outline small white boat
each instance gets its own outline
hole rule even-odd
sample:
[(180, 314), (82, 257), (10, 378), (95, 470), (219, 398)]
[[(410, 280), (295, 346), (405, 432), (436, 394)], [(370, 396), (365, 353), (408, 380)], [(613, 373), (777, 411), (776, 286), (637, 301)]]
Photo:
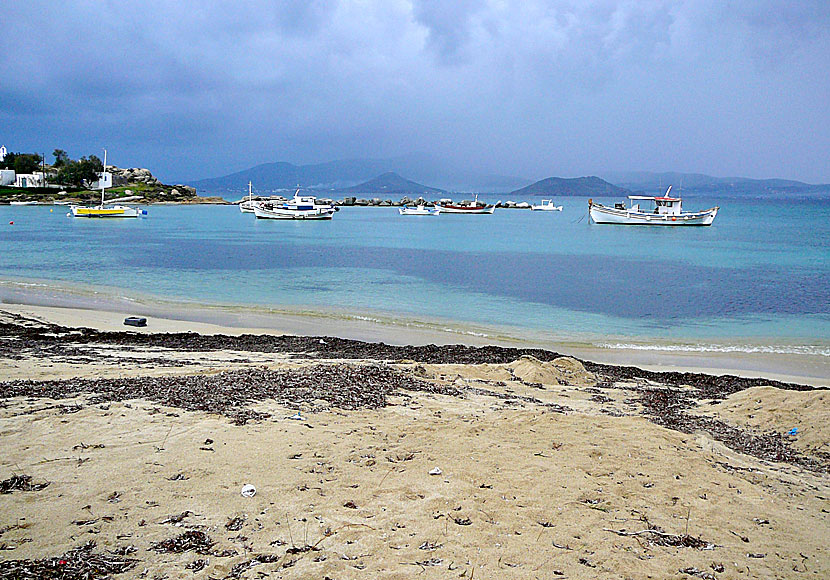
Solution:
[(315, 196), (304, 196), (299, 194), (298, 189), (293, 199), (283, 203), (266, 201), (253, 203), (253, 211), (256, 217), (262, 219), (288, 219), (311, 220), (330, 220), (339, 208), (328, 204), (317, 204)]
[[(671, 185), (668, 189), (663, 196), (628, 196), (630, 203), (630, 207), (626, 208), (624, 203), (618, 203), (613, 207), (608, 207), (589, 200), (589, 214), (594, 223), (602, 224), (649, 225), (674, 226), (707, 226), (711, 225), (719, 210), (718, 206), (698, 212), (682, 212), (682, 201), (680, 197), (669, 197)], [(640, 208), (640, 202), (651, 202), (655, 205), (653, 210), (645, 210)]]
[(101, 186), (101, 204), (97, 206), (71, 206), (69, 216), (80, 218), (136, 218), (142, 215), (147, 215), (147, 211), (139, 208), (113, 204), (105, 200), (105, 188), (106, 162), (107, 152), (104, 148), (104, 158), (102, 175), (100, 180)]
[(31, 200), (33, 201), (13, 201), (9, 202), (10, 204), (11, 205), (20, 206), (39, 205), (39, 202), (35, 200)]
[(248, 199), (243, 201), (239, 203), (240, 212), (245, 213), (254, 213), (254, 208), (256, 203), (253, 199), (252, 194), (252, 184), (249, 180), (249, 192)]
[(552, 199), (543, 199), (540, 204), (536, 205), (531, 205), (530, 209), (534, 211), (562, 211), (562, 206), (555, 206)]
[(455, 213), (478, 214), (492, 214), (496, 206), (479, 202), (476, 195), (474, 201), (463, 201), (459, 203), (454, 203), (449, 199), (439, 201), (434, 207), (441, 213)]
[(424, 205), (412, 206), (414, 207), (404, 206), (399, 209), (400, 215), (410, 215), (431, 216), (435, 216), (439, 215), (440, 211), (433, 208), (429, 208)]

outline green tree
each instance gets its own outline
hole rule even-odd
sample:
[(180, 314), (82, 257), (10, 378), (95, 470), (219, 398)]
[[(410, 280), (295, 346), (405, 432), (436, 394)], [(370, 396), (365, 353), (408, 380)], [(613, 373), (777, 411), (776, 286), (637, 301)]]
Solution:
[(14, 169), (14, 165), (16, 154), (12, 152), (8, 152), (2, 161), (0, 161), (0, 168), (5, 169)]
[(92, 155), (88, 157), (83, 157), (77, 161), (69, 159), (59, 168), (57, 178), (59, 183), (76, 187), (83, 187), (87, 183), (95, 182), (98, 178), (98, 173), (103, 171), (103, 165), (101, 161), (97, 156)]
[(17, 173), (22, 173), (29, 174), (40, 169), (40, 164), (42, 160), (41, 156), (37, 154), (8, 153), (0, 163), (0, 168), (7, 169), (13, 169)]
[(66, 164), (70, 160), (67, 152), (61, 149), (55, 149), (52, 154), (55, 159), (53, 166), (56, 168), (58, 168)]
[(29, 174), (33, 173), (41, 168), (42, 157), (38, 154), (23, 154), (17, 153), (14, 158), (14, 169), (17, 174)]

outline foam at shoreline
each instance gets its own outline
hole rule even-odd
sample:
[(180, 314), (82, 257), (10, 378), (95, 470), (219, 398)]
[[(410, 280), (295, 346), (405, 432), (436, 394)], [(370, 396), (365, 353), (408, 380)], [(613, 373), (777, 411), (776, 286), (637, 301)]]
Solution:
[(611, 336), (552, 337), (520, 329), (490, 328), (443, 320), (416, 320), (381, 314), (373, 315), (328, 311), (207, 304), (166, 300), (162, 298), (126, 295), (123, 290), (82, 287), (71, 288), (46, 282), (19, 282), (0, 281), (0, 309), (20, 314), (28, 314), (65, 326), (87, 326), (103, 330), (123, 330), (123, 317), (136, 314), (154, 318), (144, 332), (196, 332), (204, 334), (273, 334), (328, 335), (370, 342), (384, 342), (395, 345), (464, 344), (475, 346), (491, 345), (543, 348), (602, 363), (638, 366), (657, 371), (684, 370), (714, 374), (732, 374), (806, 383), (821, 386), (830, 385), (830, 349), (819, 345), (781, 345), (760, 343), (632, 341), (619, 340)]

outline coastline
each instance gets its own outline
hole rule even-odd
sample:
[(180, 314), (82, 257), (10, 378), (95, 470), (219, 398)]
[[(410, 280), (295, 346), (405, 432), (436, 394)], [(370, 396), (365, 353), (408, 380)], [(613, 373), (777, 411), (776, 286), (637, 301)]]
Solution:
[[(7, 295), (0, 304), (1, 310), (68, 327), (87, 327), (104, 331), (131, 331), (143, 333), (191, 332), (200, 334), (238, 336), (244, 334), (267, 335), (326, 336), (369, 342), (379, 342), (398, 346), (447, 345), (485, 346), (489, 345), (518, 348), (542, 348), (600, 364), (633, 366), (656, 372), (692, 372), (718, 375), (729, 374), (748, 378), (759, 377), (820, 387), (830, 386), (830, 356), (758, 352), (719, 352), (683, 351), (679, 347), (669, 350), (657, 345), (643, 345), (638, 348), (605, 348), (563, 341), (545, 341), (500, 334), (458, 329), (446, 324), (423, 325), (400, 324), (397, 320), (362, 317), (344, 318), (321, 312), (259, 311), (246, 313), (243, 309), (174, 303), (162, 306), (155, 304), (89, 300), (84, 302), (77, 297), (57, 296), (27, 301), (35, 304), (13, 303)], [(124, 317), (139, 315), (148, 317), (148, 327), (130, 328), (123, 325)]]

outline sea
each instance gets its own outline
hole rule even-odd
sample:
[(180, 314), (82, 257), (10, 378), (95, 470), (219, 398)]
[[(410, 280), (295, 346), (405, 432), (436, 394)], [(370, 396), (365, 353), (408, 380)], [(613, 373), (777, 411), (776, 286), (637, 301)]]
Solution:
[[(165, 304), (169, 309), (207, 308), (220, 318), (223, 312), (275, 313), (358, 321), (447, 332), (493, 342), (526, 339), (539, 343), (581, 345), (599, 349), (733, 353), (804, 354), (830, 362), (830, 199), (808, 198), (685, 197), (685, 210), (721, 207), (712, 227), (660, 227), (599, 225), (588, 222), (587, 198), (561, 197), (562, 213), (499, 208), (491, 215), (400, 216), (396, 207), (343, 207), (331, 221), (260, 221), (230, 205), (149, 205), (147, 218), (120, 220), (72, 219), (64, 206), (0, 206), (0, 299), (4, 302), (63, 305), (128, 305), (137, 315), (151, 305)], [(596, 198), (606, 204), (622, 200)]]

